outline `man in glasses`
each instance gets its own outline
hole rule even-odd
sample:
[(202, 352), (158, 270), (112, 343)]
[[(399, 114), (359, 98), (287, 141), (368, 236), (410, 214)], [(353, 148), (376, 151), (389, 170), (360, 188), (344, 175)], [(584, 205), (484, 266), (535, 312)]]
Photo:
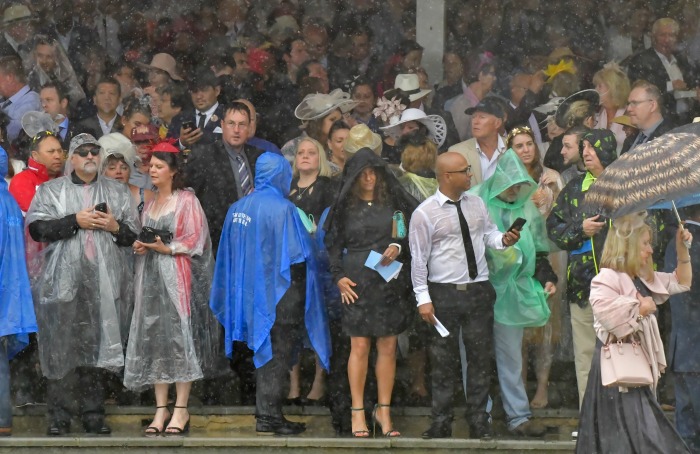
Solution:
[(31, 284), (41, 333), (39, 352), (42, 372), (48, 380), (47, 393), (48, 435), (56, 436), (70, 432), (71, 412), (77, 399), (85, 432), (104, 435), (111, 432), (104, 419), (104, 404), (103, 369), (117, 373), (124, 364), (123, 349), (125, 340), (120, 337), (120, 322), (123, 311), (128, 310), (129, 280), (128, 265), (120, 246), (132, 246), (140, 228), (135, 205), (126, 186), (114, 180), (99, 177), (101, 149), (94, 137), (88, 134), (80, 134), (71, 140), (65, 176), (46, 182), (39, 187), (27, 214), (26, 224), (32, 239), (49, 244), (42, 252), (41, 263)]
[(663, 99), (659, 88), (647, 81), (643, 80), (638, 80), (633, 85), (629, 95), (628, 94), (627, 114), (630, 118), (630, 122), (639, 130), (639, 134), (627, 138), (622, 146), (621, 154), (633, 149), (638, 145), (648, 142), (667, 132), (673, 128), (673, 123), (668, 119), (664, 118), (662, 108)]
[(448, 152), (438, 156), (436, 163), (436, 175), (439, 187), (435, 195), (428, 198), (415, 210), (410, 223), (409, 240), (412, 258), (411, 274), (420, 316), (425, 322), (437, 326), (438, 320), (449, 333), (443, 337), (436, 328), (428, 340), (432, 367), (432, 425), (422, 435), (425, 439), (450, 437), (452, 433), (454, 386), (460, 371), (459, 336), (465, 344), (469, 370), (466, 388), (467, 400), (467, 420), (471, 438), (490, 438), (492, 434), (489, 414), (487, 410), (488, 394), (491, 377), (491, 362), (494, 355), (493, 335), (495, 290), (490, 283), (485, 253), (487, 248), (501, 250), (515, 244), (519, 238), (519, 231), (501, 233), (493, 222), (482, 200), (477, 195), (465, 193), (471, 186), (471, 165), (460, 153)]

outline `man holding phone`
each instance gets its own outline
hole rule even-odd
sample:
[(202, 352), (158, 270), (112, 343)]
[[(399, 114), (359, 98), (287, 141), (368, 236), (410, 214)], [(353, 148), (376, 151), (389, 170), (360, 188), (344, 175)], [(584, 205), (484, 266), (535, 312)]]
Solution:
[(196, 74), (189, 87), (191, 98), (195, 109), (184, 112), (181, 116), (173, 117), (168, 133), (169, 138), (178, 138), (182, 148), (189, 148), (195, 144), (209, 145), (214, 143), (222, 134), (221, 126), (224, 115), (224, 107), (217, 101), (220, 91), (219, 80), (209, 68), (202, 68)]
[(412, 280), (418, 303), (418, 310), (423, 320), (433, 325), (439, 320), (450, 333), (446, 338), (434, 331), (428, 341), (432, 367), (432, 425), (423, 434), (423, 438), (449, 438), (452, 433), (454, 382), (459, 377), (460, 362), (458, 337), (461, 333), (467, 352), (469, 375), (467, 383), (467, 417), (471, 438), (492, 438), (490, 416), (487, 410), (488, 394), (491, 377), (491, 361), (493, 357), (493, 304), (497, 295), (489, 281), (489, 272), (486, 260), (486, 248), (502, 250), (516, 244), (521, 236), (517, 230), (501, 233), (493, 222), (482, 200), (478, 196), (464, 192), (471, 187), (471, 165), (460, 153), (448, 152), (438, 156), (436, 163), (436, 175), (439, 185), (438, 191), (422, 203), (413, 213), (409, 234), (409, 241), (412, 257)]
[(43, 259), (32, 286), (40, 332), (39, 350), (42, 373), (48, 378), (47, 395), (48, 435), (57, 436), (70, 432), (73, 392), (79, 396), (82, 422), (86, 432), (105, 435), (112, 431), (105, 423), (103, 368), (117, 373), (124, 364), (123, 350), (125, 341), (121, 336), (120, 321), (129, 304), (131, 272), (120, 246), (131, 246), (140, 228), (137, 211), (128, 187), (112, 179), (99, 177), (100, 159), (100, 146), (92, 135), (80, 134), (72, 139), (69, 152), (67, 175), (40, 185), (27, 213), (26, 224), (33, 240), (51, 244), (42, 251)]

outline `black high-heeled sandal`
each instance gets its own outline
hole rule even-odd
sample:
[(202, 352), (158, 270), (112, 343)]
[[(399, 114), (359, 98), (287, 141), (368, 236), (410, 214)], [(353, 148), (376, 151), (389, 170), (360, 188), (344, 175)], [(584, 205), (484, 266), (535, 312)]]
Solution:
[[(370, 433), (368, 429), (364, 429), (358, 430), (351, 432), (352, 437), (357, 438), (369, 438)], [(365, 407), (359, 408), (354, 408), (350, 407), (352, 412), (359, 411), (365, 411)]]
[[(147, 437), (156, 437), (162, 434), (167, 426), (171, 418), (172, 414), (170, 414), (170, 417), (166, 418), (164, 421), (162, 428), (159, 428), (150, 424), (144, 431), (144, 435)], [(167, 405), (163, 406), (156, 406), (156, 411), (159, 409), (164, 408), (168, 409), (168, 413), (170, 413)]]
[(372, 415), (373, 423), (373, 431), (376, 438), (376, 426), (378, 425), (384, 437), (392, 438), (401, 436), (400, 432), (394, 429), (391, 429), (386, 432), (383, 431), (382, 425), (377, 419), (377, 414), (378, 408), (383, 407), (392, 407), (388, 404), (383, 404), (377, 403), (374, 408)]
[[(190, 418), (188, 414), (188, 419), (186, 423), (183, 428), (172, 426), (168, 426), (164, 428), (163, 435), (166, 436), (180, 436), (188, 433), (190, 425)], [(175, 405), (174, 408), (187, 409), (187, 406), (179, 406)], [(173, 414), (174, 416), (174, 411)], [(171, 419), (172, 421), (172, 416)]]

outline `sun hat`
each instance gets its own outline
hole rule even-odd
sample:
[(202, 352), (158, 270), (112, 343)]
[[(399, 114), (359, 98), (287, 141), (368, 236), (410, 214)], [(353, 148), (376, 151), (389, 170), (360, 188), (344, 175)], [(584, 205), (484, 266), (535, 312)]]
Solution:
[(393, 89), (386, 92), (384, 96), (388, 99), (400, 93), (409, 97), (409, 101), (413, 102), (428, 95), (433, 90), (427, 89), (421, 89), (418, 74), (398, 74), (396, 77)]
[(28, 7), (22, 4), (15, 4), (6, 8), (3, 13), (3, 24), (8, 25), (12, 23), (31, 19), (31, 12)]
[(170, 54), (164, 53), (159, 53), (154, 55), (150, 63), (151, 64), (138, 63), (138, 67), (139, 66), (146, 69), (154, 69), (163, 71), (167, 73), (173, 79), (178, 81), (182, 81), (184, 79), (178, 75), (176, 68), (176, 62), (174, 58)]
[(446, 135), (446, 124), (443, 118), (437, 115), (427, 115), (421, 109), (410, 108), (403, 111), (400, 117), (392, 115), (389, 126), (379, 127), (392, 136), (397, 137), (401, 136), (400, 125), (412, 121), (416, 121), (425, 125), (428, 130), (428, 138), (439, 146), (444, 143)]
[(555, 113), (555, 122), (561, 127), (565, 127), (565, 117), (572, 104), (577, 101), (587, 101), (597, 107), (600, 102), (600, 94), (594, 89), (585, 89), (572, 94), (561, 102)]
[(365, 124), (357, 124), (351, 128), (343, 146), (344, 151), (349, 154), (354, 154), (362, 148), (371, 148), (376, 154), (380, 155), (382, 148), (382, 139), (380, 135), (375, 133)]
[(339, 109), (345, 114), (357, 106), (358, 102), (351, 99), (351, 95), (339, 89), (335, 89), (328, 94), (319, 93), (307, 95), (295, 109), (295, 116), (302, 121), (308, 121), (323, 118), (335, 109)]
[(612, 119), (612, 123), (621, 124), (619, 125), (626, 126), (636, 128), (638, 127), (634, 125), (633, 125), (629, 116), (627, 115), (622, 115), (615, 117)]

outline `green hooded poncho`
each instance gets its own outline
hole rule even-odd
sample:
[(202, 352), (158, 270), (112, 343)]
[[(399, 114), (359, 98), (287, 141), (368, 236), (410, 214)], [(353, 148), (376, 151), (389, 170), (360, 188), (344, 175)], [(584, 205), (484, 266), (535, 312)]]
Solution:
[[(545, 221), (530, 198), (537, 189), (537, 184), (530, 176), (515, 152), (510, 148), (499, 160), (494, 175), (469, 191), (482, 198), (493, 221), (501, 232), (505, 232), (519, 216), (527, 220), (517, 244), (503, 250), (487, 248), (486, 254), (490, 275), (490, 280), (496, 291), (497, 295), (494, 311), (495, 321), (504, 325), (522, 327), (538, 327), (546, 324), (550, 315), (546, 294), (540, 282), (535, 279), (537, 253), (547, 253), (549, 249)], [(512, 195), (514, 201), (510, 204), (497, 196), (515, 185), (519, 185)]]

